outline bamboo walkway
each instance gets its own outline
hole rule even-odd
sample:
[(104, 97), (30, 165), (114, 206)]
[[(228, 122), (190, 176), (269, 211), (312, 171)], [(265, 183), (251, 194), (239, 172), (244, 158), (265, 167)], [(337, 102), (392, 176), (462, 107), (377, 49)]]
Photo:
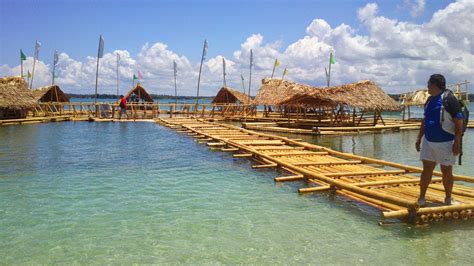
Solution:
[[(280, 168), (291, 175), (275, 178), (275, 182), (305, 181), (305, 187), (299, 189), (299, 193), (313, 193), (327, 191), (331, 191), (371, 206), (381, 211), (381, 215), (384, 220), (391, 219), (399, 219), (410, 223), (421, 224), (439, 221), (460, 219), (465, 220), (474, 218), (474, 188), (465, 185), (455, 184), (453, 191), (453, 197), (461, 204), (448, 206), (443, 204), (445, 195), (440, 172), (435, 172), (426, 196), (428, 203), (426, 207), (419, 207), (416, 203), (419, 192), (419, 176), (421, 168), (404, 165), (336, 151), (327, 148), (277, 136), (260, 133), (229, 125), (189, 118), (171, 118), (167, 119), (158, 119), (157, 122), (197, 139), (199, 143), (205, 143), (212, 149), (234, 153), (233, 158), (248, 158), (259, 162), (252, 168)], [(474, 177), (455, 175), (455, 181), (474, 182)]]

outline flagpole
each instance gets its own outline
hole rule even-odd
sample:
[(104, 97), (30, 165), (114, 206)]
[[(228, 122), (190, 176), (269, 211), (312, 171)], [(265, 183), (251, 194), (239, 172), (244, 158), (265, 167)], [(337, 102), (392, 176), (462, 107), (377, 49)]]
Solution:
[(274, 67), (273, 68), (271, 78), (273, 78), (276, 67), (277, 61), (277, 59), (275, 59)]
[(118, 53), (115, 55), (117, 56), (116, 59), (117, 59), (116, 66), (116, 77), (117, 93), (117, 99), (119, 99), (119, 59), (120, 57)]
[(22, 51), (20, 48), (20, 55), (21, 69), (21, 76), (23, 79), (23, 60), (22, 55)]
[(245, 90), (244, 79), (243, 75), (241, 75), (242, 87), (244, 95), (245, 94)]
[(330, 85), (331, 69), (331, 63), (332, 53), (331, 51), (329, 61), (328, 72), (327, 87), (331, 86)]
[(135, 81), (135, 77), (133, 73), (132, 80), (132, 88), (133, 90), (135, 86), (134, 79)]
[(197, 91), (196, 104), (196, 109), (199, 102), (199, 95), (200, 83), (202, 68), (203, 63), (205, 55), (206, 45), (207, 40), (205, 40), (203, 47), (202, 57), (201, 60), (199, 72), (198, 81)]
[(177, 66), (175, 61), (173, 61), (174, 73), (174, 77), (175, 93), (175, 105), (177, 105)]
[(249, 78), (249, 82), (248, 95), (250, 99), (250, 92), (251, 86), (252, 74), (253, 52), (251, 48), (250, 53), (250, 63)]

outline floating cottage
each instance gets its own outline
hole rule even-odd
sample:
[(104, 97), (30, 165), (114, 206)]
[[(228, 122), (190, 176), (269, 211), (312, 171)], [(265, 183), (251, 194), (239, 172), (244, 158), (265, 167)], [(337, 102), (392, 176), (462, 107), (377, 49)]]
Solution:
[(262, 86), (255, 99), (256, 104), (268, 106), (274, 106), (283, 116), (288, 117), (294, 116), (317, 120), (320, 122), (325, 121), (332, 125), (358, 125), (368, 117), (373, 118), (372, 124), (375, 125), (380, 119), (383, 123), (382, 112), (391, 111), (400, 111), (399, 105), (380, 88), (374, 82), (367, 80), (344, 85), (326, 88), (319, 88), (307, 85), (283, 80), (271, 79), (263, 79)]
[(54, 85), (50, 86), (47, 86), (36, 89), (32, 92), (35, 98), (38, 102), (70, 102), (69, 98), (68, 98), (58, 85)]
[(139, 82), (133, 89), (128, 92), (126, 96), (127, 102), (137, 102), (139, 101), (148, 103), (152, 103), (154, 102), (152, 97), (151, 96)]
[(20, 77), (5, 77), (0, 79), (0, 119), (13, 119), (26, 118), (28, 111), (34, 108), (36, 104), (36, 101), (32, 93), (28, 88), (26, 81)]
[(227, 87), (222, 87), (218, 92), (214, 99), (213, 98), (212, 104), (253, 104), (253, 100), (247, 95), (237, 90)]

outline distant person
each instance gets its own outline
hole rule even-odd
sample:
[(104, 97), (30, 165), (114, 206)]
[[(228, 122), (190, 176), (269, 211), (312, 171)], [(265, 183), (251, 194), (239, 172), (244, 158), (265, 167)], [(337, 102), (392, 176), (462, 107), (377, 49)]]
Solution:
[(420, 183), (420, 194), (417, 202), (420, 207), (426, 205), (425, 195), (432, 178), (433, 171), (438, 163), (440, 165), (445, 193), (445, 198), (444, 203), (451, 206), (454, 202), (451, 196), (454, 182), (453, 173), (453, 166), (456, 161), (456, 157), (461, 153), (461, 140), (463, 129), (463, 116), (460, 103), (451, 91), (446, 89), (446, 81), (443, 75), (435, 74), (430, 76), (428, 83), (428, 92), (430, 96), (425, 104), (424, 111), (424, 115), (416, 143), (416, 149), (420, 154), (420, 160), (422, 160), (423, 166)]
[(127, 117), (128, 120), (129, 118), (127, 111), (127, 105), (126, 107), (127, 103), (126, 98), (122, 95), (120, 95), (119, 105), (120, 109), (119, 114), (119, 121), (121, 118), (122, 114), (125, 114)]

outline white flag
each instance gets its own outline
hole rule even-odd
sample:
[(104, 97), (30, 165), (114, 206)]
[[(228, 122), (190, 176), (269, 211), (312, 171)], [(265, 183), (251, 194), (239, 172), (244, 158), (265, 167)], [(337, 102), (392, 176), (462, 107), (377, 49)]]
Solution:
[(99, 45), (98, 52), (98, 57), (101, 58), (103, 57), (104, 47), (104, 41), (102, 37), (102, 35), (100, 35)]
[(177, 63), (173, 60), (174, 74), (176, 77), (177, 73)]
[(250, 53), (250, 66), (254, 65), (253, 64), (253, 51), (251, 48)]
[(39, 52), (41, 45), (41, 43), (37, 41), (36, 40), (35, 47), (35, 58), (38, 58)]
[(204, 61), (206, 59), (208, 44), (206, 39), (204, 43), (203, 53), (202, 60)]
[(225, 77), (226, 74), (226, 62), (224, 57), (222, 57), (223, 63), (223, 71)]
[(54, 56), (54, 63), (52, 64), (57, 65), (59, 60), (59, 55), (57, 51), (55, 51)]

